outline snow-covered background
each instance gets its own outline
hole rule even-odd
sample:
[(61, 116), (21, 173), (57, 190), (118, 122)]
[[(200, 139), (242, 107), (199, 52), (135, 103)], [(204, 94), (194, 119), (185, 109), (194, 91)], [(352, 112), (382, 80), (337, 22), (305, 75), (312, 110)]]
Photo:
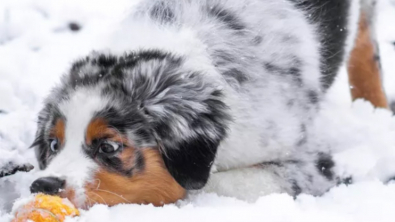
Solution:
[[(337, 221), (379, 222), (395, 220), (395, 182), (387, 183), (388, 179), (395, 174), (395, 117), (387, 110), (374, 110), (369, 103), (362, 101), (351, 103), (347, 84), (347, 77), (344, 69), (328, 94), (316, 123), (316, 142), (326, 144), (334, 150), (338, 173), (346, 175), (354, 174), (354, 184), (349, 186), (342, 185), (331, 190), (321, 198), (301, 194), (296, 200), (285, 194), (275, 194), (263, 197), (254, 203), (248, 203), (231, 198), (221, 197), (214, 194), (197, 193), (176, 204), (158, 208), (152, 206), (122, 205), (110, 208), (100, 205), (82, 213), (81, 217), (68, 220), (71, 221), (192, 221), (264, 221), (268, 222), (281, 221)], [(84, 55), (101, 44), (102, 37), (127, 14), (127, 10), (139, 0), (0, 0), (0, 167), (11, 159), (21, 163), (28, 162), (35, 164), (34, 155), (28, 148), (34, 137), (36, 115), (42, 105), (41, 101), (48, 93), (51, 87), (59, 81), (59, 76), (64, 73), (74, 59)], [(395, 1), (380, 0), (377, 32), (380, 44), (385, 86), (389, 98), (395, 101)], [(10, 221), (11, 216), (9, 212), (15, 198), (28, 196), (32, 173), (18, 173), (17, 175), (0, 179), (0, 222)]]

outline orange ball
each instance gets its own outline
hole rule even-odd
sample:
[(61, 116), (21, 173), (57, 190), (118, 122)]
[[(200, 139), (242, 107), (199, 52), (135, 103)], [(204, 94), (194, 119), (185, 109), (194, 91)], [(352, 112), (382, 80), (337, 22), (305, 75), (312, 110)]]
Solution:
[(15, 217), (11, 222), (24, 222), (29, 221), (40, 222), (63, 222), (66, 216), (79, 216), (79, 210), (73, 206), (69, 200), (60, 198), (61, 197), (39, 194), (35, 196), (34, 200), (28, 203), (17, 210)]

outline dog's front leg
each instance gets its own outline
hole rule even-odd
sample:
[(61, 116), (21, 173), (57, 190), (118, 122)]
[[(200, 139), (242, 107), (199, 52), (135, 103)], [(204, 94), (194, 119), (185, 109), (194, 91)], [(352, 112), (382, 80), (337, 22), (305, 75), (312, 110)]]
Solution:
[(211, 174), (209, 180), (207, 184), (203, 190), (209, 193), (215, 193), (221, 196), (233, 197), (250, 202), (254, 202), (259, 197), (273, 193), (277, 193), (284, 192), (288, 188), (282, 183), (282, 179), (272, 171), (268, 170), (264, 170), (259, 167), (253, 167), (249, 168), (245, 168), (226, 171), (222, 172), (218, 172)]
[(3, 166), (0, 166), (0, 178), (7, 176), (13, 175), (14, 174), (18, 172), (27, 172), (31, 171), (34, 167), (30, 164), (18, 164), (13, 162), (9, 162)]

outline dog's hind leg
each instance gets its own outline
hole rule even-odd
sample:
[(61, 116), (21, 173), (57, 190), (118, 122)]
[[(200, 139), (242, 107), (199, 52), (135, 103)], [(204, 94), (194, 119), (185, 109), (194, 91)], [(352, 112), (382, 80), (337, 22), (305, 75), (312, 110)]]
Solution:
[(375, 107), (388, 108), (387, 99), (383, 88), (379, 55), (378, 46), (375, 36), (374, 24), (375, 16), (375, 8), (376, 0), (361, 0), (361, 11), (359, 21), (358, 33), (356, 38), (354, 47), (351, 53), (348, 63), (348, 70), (349, 80), (352, 98), (353, 100), (360, 99), (364, 99), (371, 102)]
[(318, 154), (314, 156), (315, 160), (299, 160), (276, 162), (269, 162), (260, 164), (252, 167), (213, 173), (204, 189), (205, 192), (212, 192), (222, 196), (236, 197), (236, 198), (252, 202), (261, 196), (276, 193), (287, 193), (294, 197), (301, 193), (316, 195), (321, 195), (337, 184), (337, 179), (332, 170), (334, 164), (329, 155)]

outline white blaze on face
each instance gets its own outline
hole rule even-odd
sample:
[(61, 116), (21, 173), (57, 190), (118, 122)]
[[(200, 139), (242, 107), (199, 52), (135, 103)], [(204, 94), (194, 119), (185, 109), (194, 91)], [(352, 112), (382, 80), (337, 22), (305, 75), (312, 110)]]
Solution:
[(65, 142), (63, 147), (54, 159), (49, 164), (45, 171), (42, 173), (46, 176), (55, 176), (66, 180), (66, 186), (75, 190), (75, 195), (77, 203), (81, 204), (85, 201), (84, 194), (84, 185), (91, 179), (92, 175), (98, 167), (94, 161), (85, 155), (82, 149), (82, 146), (85, 142), (85, 136), (87, 127), (92, 120), (95, 112), (102, 110), (109, 101), (100, 96), (100, 91), (94, 88), (82, 89), (77, 89), (75, 93), (70, 96), (70, 99), (60, 104), (59, 108), (65, 118)]

